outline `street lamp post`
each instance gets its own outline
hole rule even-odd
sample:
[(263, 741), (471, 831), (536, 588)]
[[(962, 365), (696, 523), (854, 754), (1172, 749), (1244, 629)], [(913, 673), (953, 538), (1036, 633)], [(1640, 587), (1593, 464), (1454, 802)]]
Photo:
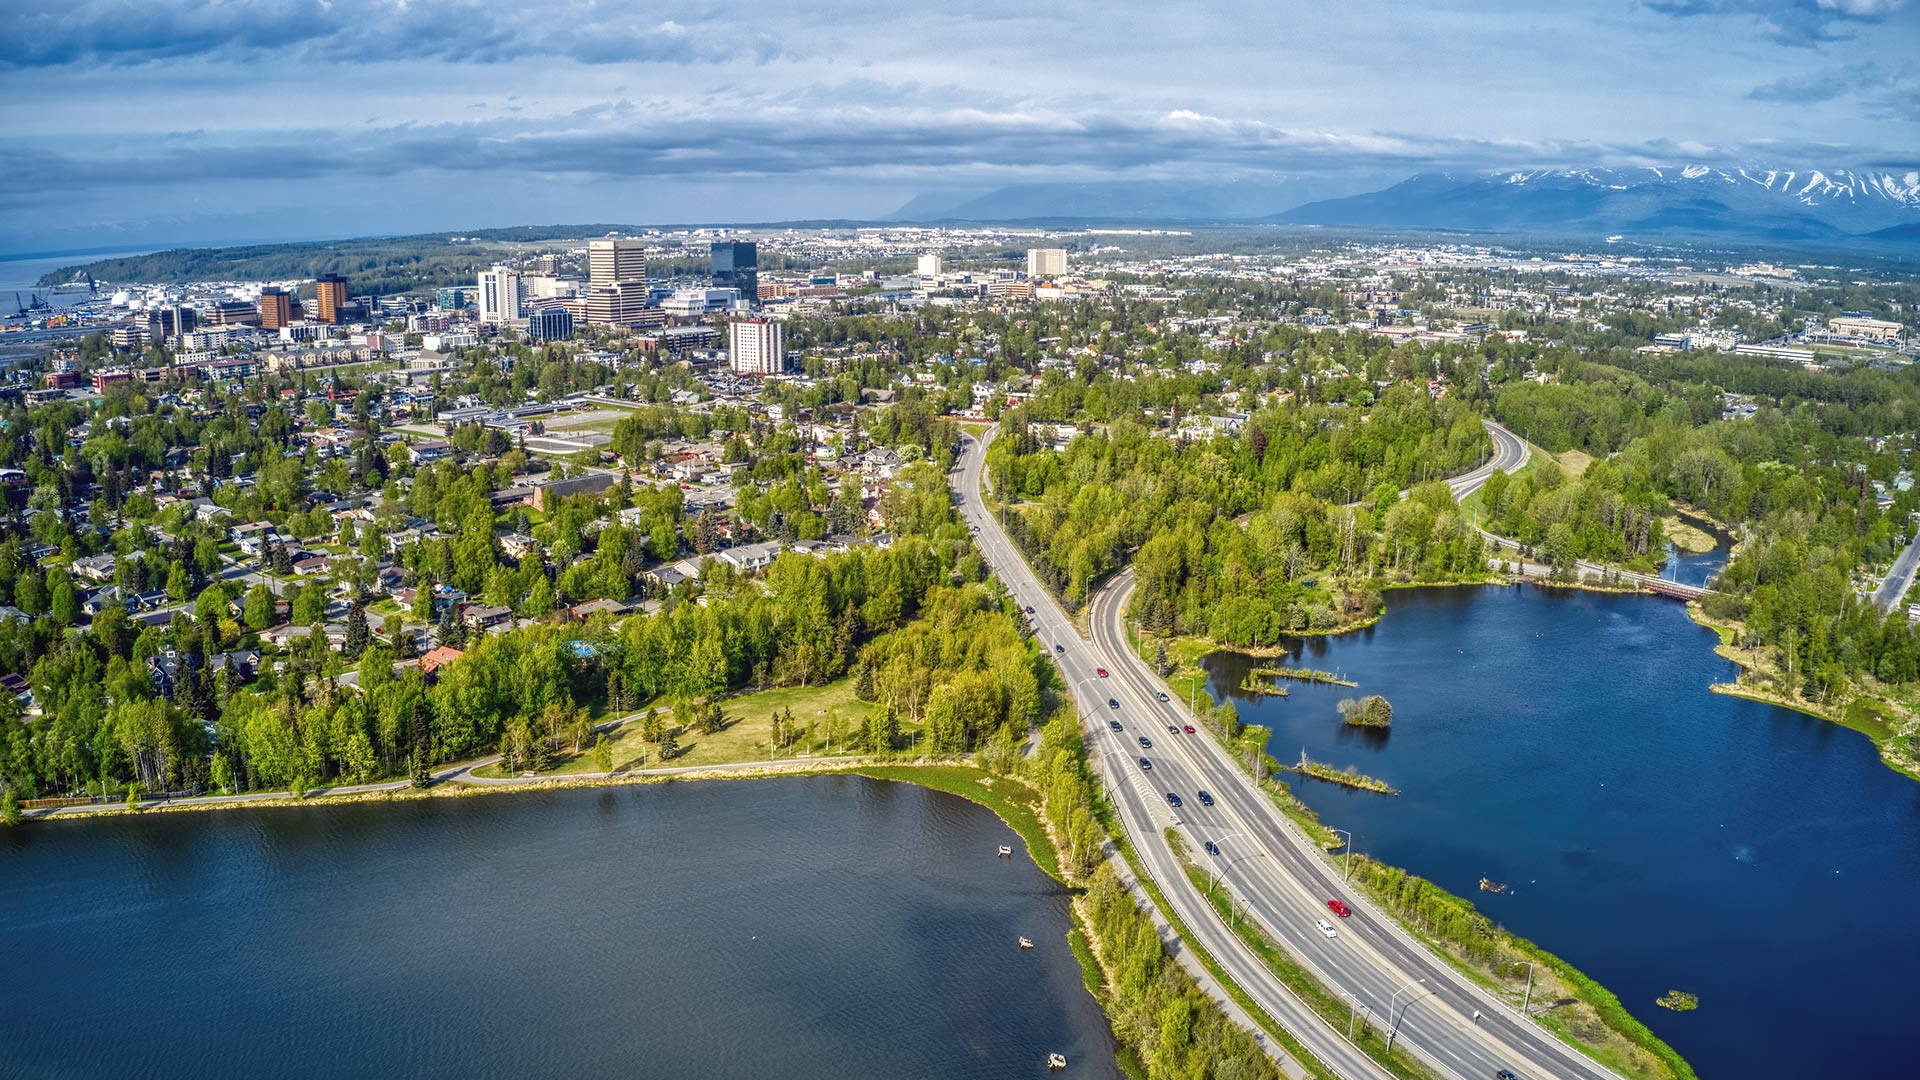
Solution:
[(1350, 831), (1337, 828), (1330, 828), (1330, 831), (1344, 835), (1346, 839), (1345, 846), (1345, 879), (1351, 881), (1351, 861), (1353, 853), (1353, 837)]
[[(1422, 985), (1426, 984), (1426, 979), (1422, 978), (1409, 983), (1395, 991), (1390, 1001), (1390, 1027), (1384, 1050), (1390, 1054), (1393, 1041), (1397, 1033), (1399, 1014), (1396, 1010), (1396, 1004), (1398, 995), (1411, 989), (1417, 985)], [(1410, 997), (1409, 1006), (1414, 998)]]
[[(1236, 830), (1221, 835), (1207, 841), (1217, 854), (1220, 850), (1219, 844), (1226, 839), (1243, 835)], [(1221, 887), (1222, 881), (1213, 861), (1209, 861), (1208, 869), (1209, 873), (1212, 878), (1216, 888)], [(1225, 890), (1229, 900), (1231, 918), (1234, 914), (1235, 899), (1229, 886)], [(1210, 860), (1217, 860), (1222, 857), (1218, 854), (1210, 855)]]
[(1531, 984), (1533, 979), (1533, 964), (1530, 962), (1521, 961), (1517, 963), (1524, 963), (1527, 968), (1527, 979), (1523, 1002), (1522, 1010), (1523, 1016), (1527, 1015), (1530, 1003)]
[(1190, 696), (1189, 705), (1190, 713), (1197, 716), (1197, 683), (1201, 676), (1198, 674), (1192, 674), (1187, 677), (1190, 684)]
[(1348, 998), (1350, 1003), (1350, 1019), (1347, 1037), (1350, 1043), (1353, 1042), (1356, 1025), (1357, 1010), (1360, 1006), (1356, 994), (1343, 991), (1341, 996)]

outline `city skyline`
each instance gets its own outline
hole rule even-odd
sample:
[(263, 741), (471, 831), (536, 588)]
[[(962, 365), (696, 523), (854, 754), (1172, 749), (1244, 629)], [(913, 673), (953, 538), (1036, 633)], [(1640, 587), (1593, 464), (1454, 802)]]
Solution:
[(1238, 180), (1296, 186), (1313, 197), (1359, 191), (1430, 169), (1706, 163), (1826, 167), (1911, 167), (1920, 115), (1920, 65), (1897, 42), (1920, 41), (1920, 9), (1905, 0), (1656, 0), (1593, 11), (1478, 0), (1413, 13), (1373, 2), (1320, 10), (1229, 4), (1190, 14), (1147, 8), (1109, 19), (1089, 5), (971, 7), (964, 15), (919, 10), (882, 19), (833, 1), (796, 9), (726, 3), (663, 16), (581, 3), (533, 12), (436, 2), (56, 4), (33, 0), (14, 16), (15, 42), (0, 63), (13, 140), (0, 187), (0, 251), (332, 237), (558, 221), (699, 222), (881, 217), (916, 195), (1041, 182)]

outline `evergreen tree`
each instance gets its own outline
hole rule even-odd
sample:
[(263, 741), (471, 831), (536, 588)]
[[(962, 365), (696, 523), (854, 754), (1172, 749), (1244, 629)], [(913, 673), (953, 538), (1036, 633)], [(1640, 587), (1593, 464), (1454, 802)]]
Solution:
[(658, 751), (660, 760), (664, 762), (673, 758), (678, 752), (678, 743), (674, 728), (663, 729), (658, 742)]
[(465, 626), (459, 615), (456, 605), (449, 604), (444, 608), (436, 626), (435, 637), (436, 643), (443, 647), (460, 649), (465, 647), (467, 638)]
[(347, 614), (345, 638), (341, 652), (347, 659), (357, 659), (364, 651), (371, 639), (364, 604), (356, 599), (350, 606)]

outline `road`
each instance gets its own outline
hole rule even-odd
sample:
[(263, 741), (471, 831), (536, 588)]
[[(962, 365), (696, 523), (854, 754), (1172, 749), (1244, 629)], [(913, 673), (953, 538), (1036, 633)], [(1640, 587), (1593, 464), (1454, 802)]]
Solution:
[(1920, 535), (1916, 535), (1899, 554), (1882, 583), (1872, 596), (1872, 602), (1883, 612), (1890, 611), (1905, 594), (1915, 573), (1916, 565), (1920, 565)]
[[(1509, 1067), (1524, 1077), (1609, 1080), (1615, 1075), (1578, 1054), (1424, 948), (1342, 883), (1337, 865), (1313, 847), (1210, 734), (1183, 731), (1197, 722), (1125, 644), (1124, 610), (1132, 575), (1123, 572), (1096, 594), (1088, 611), (1094, 639), (1089, 643), (1041, 584), (984, 505), (981, 474), (989, 433), (968, 441), (955, 478), (985, 558), (1030, 617), (1089, 724), (1089, 749), (1140, 860), (1177, 916), (1236, 983), (1333, 1072), (1356, 1080), (1387, 1075), (1336, 1030), (1311, 1012), (1233, 935), (1186, 876), (1165, 833), (1171, 827), (1276, 941), (1379, 1032), (1397, 1024), (1396, 1045), (1418, 1054), (1442, 1077), (1483, 1078)], [(1484, 466), (1454, 481), (1456, 494), (1469, 493), (1497, 468), (1512, 469), (1525, 461), (1525, 445), (1491, 424), (1497, 452)], [(1353, 916), (1336, 920), (1325, 907), (1329, 898), (1345, 899)], [(1321, 918), (1338, 924), (1332, 939), (1316, 928)], [(1218, 857), (1203, 854), (1208, 841), (1216, 843)], [(1181, 795), (1182, 807), (1170, 806), (1169, 792)], [(1214, 796), (1213, 806), (1202, 805), (1202, 789)]]

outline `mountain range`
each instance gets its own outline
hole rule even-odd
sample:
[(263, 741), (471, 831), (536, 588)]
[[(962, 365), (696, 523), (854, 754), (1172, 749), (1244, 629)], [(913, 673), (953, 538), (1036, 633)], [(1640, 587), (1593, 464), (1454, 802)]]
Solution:
[(1259, 222), (1380, 229), (1446, 229), (1558, 236), (1624, 236), (1631, 240), (1710, 239), (1832, 245), (1862, 241), (1880, 246), (1920, 247), (1920, 169), (1732, 169), (1692, 166), (1421, 173), (1377, 190), (1316, 195), (1329, 182), (1308, 180), (1191, 184), (1166, 181), (1020, 185), (946, 201), (923, 195), (895, 212), (894, 220), (1004, 221), (1050, 219), (1188, 222)]

